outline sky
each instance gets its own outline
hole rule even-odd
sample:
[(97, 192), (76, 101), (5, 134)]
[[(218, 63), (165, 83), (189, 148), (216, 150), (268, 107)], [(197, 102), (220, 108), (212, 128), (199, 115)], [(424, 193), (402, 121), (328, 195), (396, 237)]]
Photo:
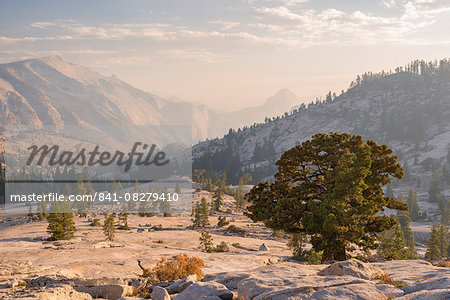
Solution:
[(106, 76), (115, 75), (138, 88), (165, 97), (174, 96), (183, 100), (203, 104), (220, 111), (228, 111), (261, 104), (279, 89), (290, 88), (303, 102), (308, 102), (331, 91), (340, 91), (347, 88), (356, 75), (369, 71), (390, 70), (416, 59), (434, 60), (450, 57), (450, 0), (220, 0), (88, 0), (66, 1), (0, 0), (0, 63), (59, 54), (64, 60), (86, 66)]

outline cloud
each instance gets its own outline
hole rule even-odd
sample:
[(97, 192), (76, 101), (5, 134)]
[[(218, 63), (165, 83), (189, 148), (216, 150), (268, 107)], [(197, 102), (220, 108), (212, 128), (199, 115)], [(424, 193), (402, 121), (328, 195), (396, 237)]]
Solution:
[(34, 22), (30, 24), (31, 27), (38, 28), (42, 29), (47, 28), (51, 26), (55, 26), (56, 24), (52, 22)]
[(392, 8), (397, 6), (397, 0), (381, 0), (381, 5), (386, 8)]
[[(350, 44), (401, 43), (405, 44), (425, 42), (426, 41), (413, 40), (410, 36), (420, 29), (435, 24), (437, 14), (450, 9), (450, 1), (436, 0), (415, 0), (404, 3), (398, 16), (390, 17), (378, 16), (358, 11), (349, 12), (332, 8), (319, 11), (311, 9), (297, 9), (286, 6), (266, 7), (259, 7), (253, 8), (259, 22), (250, 25), (264, 31), (269, 35), (277, 34), (278, 39), (283, 39), (291, 44), (293, 40), (299, 40), (301, 46), (321, 45), (332, 44), (338, 42), (343, 45)], [(391, 7), (399, 3), (396, 1), (383, 1), (384, 5)]]
[(240, 25), (240, 23), (238, 22), (226, 21), (220, 20), (216, 20), (218, 21), (212, 21), (208, 22), (211, 24), (215, 24), (220, 25), (222, 30), (229, 30), (234, 28)]

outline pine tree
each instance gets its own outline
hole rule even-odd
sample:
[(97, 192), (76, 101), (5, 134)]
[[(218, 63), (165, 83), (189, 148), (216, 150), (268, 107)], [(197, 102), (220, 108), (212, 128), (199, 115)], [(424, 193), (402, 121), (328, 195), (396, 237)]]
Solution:
[(209, 231), (202, 231), (199, 239), (200, 243), (201, 250), (208, 253), (213, 251), (213, 241), (211, 235)]
[[(89, 209), (90, 204), (89, 204), (88, 200), (87, 200), (83, 198), (81, 201), (76, 202), (77, 212), (81, 217), (86, 217)], [(77, 183), (75, 190), (75, 194), (78, 195), (83, 196), (87, 195), (87, 191), (82, 180), (78, 180)]]
[(410, 218), (414, 221), (418, 221), (420, 218), (419, 208), (417, 202), (417, 192), (416, 192), (412, 189), (409, 190), (407, 201), (409, 214)]
[(112, 214), (106, 214), (105, 217), (103, 228), (103, 232), (107, 239), (111, 241), (115, 240), (114, 239), (115, 233), (115, 222), (114, 215)]
[(399, 260), (412, 259), (417, 257), (416, 253), (414, 253), (411, 249), (407, 247), (405, 238), (400, 225), (398, 224), (393, 226), (390, 230), (379, 235), (379, 246), (377, 251), (377, 255), (385, 259), (392, 259)]
[(221, 182), (217, 187), (213, 195), (214, 208), (214, 212), (216, 211), (220, 211), (221, 206), (223, 205), (223, 201), (224, 189), (223, 182)]
[(181, 188), (180, 183), (176, 183), (175, 189), (175, 193), (180, 194), (181, 194)]
[(438, 170), (433, 171), (433, 175), (432, 179), (430, 183), (429, 192), (428, 190), (429, 196), (429, 202), (434, 203), (438, 203), (439, 201), (439, 197), (441, 193), (440, 178), (440, 174)]
[(47, 215), (47, 219), (48, 223), (47, 232), (51, 235), (50, 240), (60, 240), (67, 239), (73, 236), (76, 229), (75, 224), (73, 220), (73, 215), (69, 201), (65, 200), (66, 201), (57, 201), (53, 202), (49, 210), (49, 214)]
[(448, 245), (449, 243), (448, 238), (449, 232), (448, 227), (444, 226), (446, 225), (441, 224), (438, 229), (439, 245), (441, 256), (443, 258), (444, 258), (448, 257), (449, 253), (448, 252)]
[(305, 233), (295, 233), (293, 234), (292, 234), (291, 238), (287, 244), (288, 248), (292, 250), (293, 252), (293, 257), (296, 258), (301, 258), (303, 255), (303, 249), (307, 240), (307, 237)]
[(406, 247), (410, 250), (409, 252), (410, 254), (408, 258), (410, 259), (419, 257), (418, 256), (415, 248), (415, 244), (414, 235), (410, 226), (410, 222), (411, 220), (407, 213), (404, 211), (400, 211), (397, 216), (398, 221), (400, 225), (405, 239)]
[(128, 215), (129, 217), (128, 207), (126, 206), (125, 205), (122, 211), (119, 215), (119, 220), (121, 223), (118, 228), (122, 230), (130, 230), (130, 228), (128, 224)]
[(197, 205), (195, 209), (194, 216), (193, 225), (196, 227), (205, 227), (209, 225), (208, 209), (208, 205), (206, 200), (203, 196), (201, 202)]
[(243, 185), (244, 187), (244, 183), (242, 179), (242, 177), (239, 181), (239, 183), (238, 187), (236, 191), (235, 199), (235, 203), (237, 207), (241, 207), (243, 206), (244, 190)]
[(439, 233), (439, 230), (437, 226), (433, 225), (431, 229), (431, 232), (429, 240), (427, 242), (427, 249), (425, 255), (425, 260), (431, 262), (435, 261), (439, 261), (442, 257), (440, 247), (441, 249)]
[(39, 203), (38, 201), (37, 212), (37, 216), (40, 220), (44, 220), (47, 216), (47, 203), (44, 201), (40, 201)]

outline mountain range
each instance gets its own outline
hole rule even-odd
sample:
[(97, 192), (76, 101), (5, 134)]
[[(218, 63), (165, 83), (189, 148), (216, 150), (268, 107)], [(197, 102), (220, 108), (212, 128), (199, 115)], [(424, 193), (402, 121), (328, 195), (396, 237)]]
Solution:
[(2, 125), (80, 125), (92, 130), (99, 126), (108, 126), (125, 127), (130, 124), (137, 125), (166, 126), (186, 125), (192, 128), (192, 140), (196, 142), (205, 139), (221, 136), (230, 129), (256, 122), (261, 122), (267, 116), (281, 114), (300, 102), (289, 90), (281, 90), (274, 96), (270, 97), (264, 105), (230, 113), (218, 113), (202, 105), (193, 105), (186, 102), (172, 101), (138, 89), (117, 78), (116, 76), (106, 77), (85, 67), (63, 61), (60, 56), (51, 56), (40, 59), (33, 59), (0, 65), (0, 121)]

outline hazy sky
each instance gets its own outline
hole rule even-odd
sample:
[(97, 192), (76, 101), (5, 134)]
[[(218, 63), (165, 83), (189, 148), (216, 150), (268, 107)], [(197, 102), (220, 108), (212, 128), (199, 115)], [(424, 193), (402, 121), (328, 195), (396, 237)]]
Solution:
[(202, 103), (214, 108), (229, 110), (262, 103), (279, 89), (288, 87), (303, 100), (310, 100), (327, 92), (344, 90), (357, 74), (369, 71), (389, 70), (417, 58), (429, 60), (450, 57), (450, 0), (226, 0), (133, 0), (114, 1), (110, 0), (42, 1), (0, 0), (0, 63), (58, 54), (65, 60), (87, 66), (105, 75), (113, 74), (139, 88), (164, 96), (174, 95), (185, 100)]

